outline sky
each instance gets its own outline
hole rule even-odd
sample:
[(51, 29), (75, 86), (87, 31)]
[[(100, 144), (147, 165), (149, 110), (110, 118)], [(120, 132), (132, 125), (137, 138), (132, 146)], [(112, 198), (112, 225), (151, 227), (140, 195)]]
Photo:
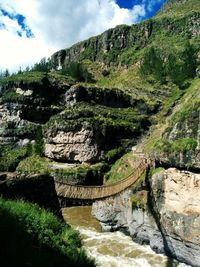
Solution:
[(66, 48), (79, 41), (84, 40), (92, 36), (99, 34), (108, 29), (120, 24), (126, 24), (130, 25), (134, 23), (138, 23), (153, 16), (159, 9), (166, 0), (61, 0), (57, 1), (53, 0), (0, 0), (0, 70), (9, 69), (10, 72), (14, 72), (32, 65), (44, 57), (49, 57), (55, 52), (61, 49)]

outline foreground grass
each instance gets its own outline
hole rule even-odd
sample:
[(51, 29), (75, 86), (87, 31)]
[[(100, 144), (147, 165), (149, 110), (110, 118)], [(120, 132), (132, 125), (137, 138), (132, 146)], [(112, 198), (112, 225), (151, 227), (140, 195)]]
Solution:
[(94, 261), (87, 257), (85, 252), (81, 247), (81, 241), (78, 233), (69, 226), (58, 220), (53, 214), (42, 209), (36, 205), (27, 203), (22, 201), (11, 201), (0, 198), (0, 258), (0, 267), (19, 266), (31, 266), (40, 267), (67, 266), (65, 267), (80, 266), (90, 267), (95, 266)]

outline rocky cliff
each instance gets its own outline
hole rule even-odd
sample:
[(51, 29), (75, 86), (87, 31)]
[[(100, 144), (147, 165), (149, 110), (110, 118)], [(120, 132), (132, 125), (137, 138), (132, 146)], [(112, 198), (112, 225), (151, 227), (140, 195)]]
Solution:
[[(76, 164), (86, 163), (91, 164), (101, 162), (105, 164), (113, 161), (128, 149), (135, 143), (139, 136), (147, 130), (150, 125), (149, 114), (155, 114), (158, 104), (151, 104), (140, 98), (136, 98), (131, 94), (115, 88), (111, 89), (101, 87), (75, 84), (76, 82), (63, 75), (56, 73), (37, 73), (31, 72), (12, 76), (1, 80), (1, 86), (0, 99), (1, 103), (0, 108), (0, 140), (1, 144), (0, 157), (0, 171), (13, 171), (17, 170), (22, 175), (34, 174), (34, 168), (36, 173), (43, 173), (50, 172), (47, 166), (56, 166), (56, 161), (65, 164), (63, 167), (62, 180), (65, 172), (66, 181), (70, 180), (71, 174), (64, 170), (66, 166), (75, 167), (74, 173), (77, 173)], [(102, 183), (103, 177), (96, 179), (97, 184)], [(88, 180), (82, 178), (77, 183)], [(81, 167), (81, 173), (87, 174), (87, 170), (83, 172)], [(96, 184), (93, 180), (91, 184)], [(75, 165), (67, 164), (71, 163)]]
[(129, 65), (129, 60), (132, 63), (137, 60), (137, 52), (152, 44), (156, 37), (161, 33), (165, 36), (174, 37), (181, 32), (182, 38), (194, 38), (200, 35), (199, 29), (200, 19), (199, 13), (191, 13), (184, 17), (179, 17), (174, 20), (170, 20), (167, 18), (159, 18), (156, 20), (151, 20), (143, 22), (141, 24), (129, 26), (125, 25), (121, 25), (107, 31), (100, 35), (76, 44), (70, 48), (64, 49), (57, 52), (51, 57), (51, 65), (55, 68), (60, 68), (63, 66), (75, 61), (88, 60), (100, 62), (104, 64), (118, 65)]
[(128, 190), (116, 197), (103, 201), (99, 201), (93, 204), (93, 213), (101, 223), (104, 230), (115, 230), (120, 229), (130, 234), (134, 240), (142, 244), (149, 244), (153, 250), (159, 253), (164, 253), (182, 262), (195, 266), (200, 266), (200, 250), (199, 229), (200, 201), (199, 197), (200, 175), (186, 171), (180, 171), (174, 168), (170, 168), (153, 175), (150, 180), (148, 186), (144, 187), (144, 185), (136, 190)]

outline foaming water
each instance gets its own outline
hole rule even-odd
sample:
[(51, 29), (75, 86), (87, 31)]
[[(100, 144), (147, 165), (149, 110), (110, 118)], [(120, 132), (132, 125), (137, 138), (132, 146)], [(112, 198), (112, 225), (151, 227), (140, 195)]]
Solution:
[(161, 254), (157, 254), (151, 250), (149, 246), (142, 246), (132, 241), (131, 237), (127, 236), (120, 232), (101, 232), (100, 225), (96, 219), (91, 216), (91, 207), (87, 207), (74, 207), (66, 208), (62, 210), (63, 216), (66, 221), (75, 227), (79, 231), (83, 241), (83, 243), (89, 255), (95, 259), (99, 267), (178, 267), (184, 267), (189, 266), (184, 264), (177, 264), (176, 262), (172, 262), (169, 258)]
[(133, 242), (131, 238), (127, 236), (120, 232), (109, 232), (99, 233), (89, 229), (85, 229), (81, 227), (78, 227), (78, 231), (79, 230), (84, 241), (84, 244), (89, 254), (90, 255), (95, 258), (99, 266), (114, 267), (128, 267), (132, 266), (137, 267), (155, 267), (166, 266), (167, 258), (161, 255), (155, 254), (149, 247), (141, 246)]

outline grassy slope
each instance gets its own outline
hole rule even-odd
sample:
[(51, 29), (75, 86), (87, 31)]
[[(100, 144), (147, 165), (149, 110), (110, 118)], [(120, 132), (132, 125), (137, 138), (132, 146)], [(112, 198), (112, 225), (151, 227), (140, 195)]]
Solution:
[(40, 208), (36, 205), (26, 203), (22, 201), (10, 201), (0, 198), (0, 237), (1, 235), (0, 264), (1, 267), (21, 266), (49, 267), (58, 266), (64, 266), (68, 267), (73, 266), (95, 266), (92, 260), (88, 259), (84, 251), (81, 247), (81, 242), (78, 233), (70, 227), (60, 221), (52, 214)]
[[(153, 99), (158, 98), (162, 103), (162, 107), (160, 110), (152, 119), (153, 124), (147, 137), (144, 137), (138, 145), (138, 150), (150, 153), (158, 149), (158, 144), (164, 142), (163, 135), (164, 133), (168, 132), (168, 129), (173, 127), (177, 121), (179, 122), (190, 115), (192, 111), (193, 113), (195, 108), (199, 109), (200, 103), (199, 93), (200, 83), (200, 79), (196, 78), (192, 78), (188, 80), (189, 87), (184, 89), (179, 87), (179, 84), (176, 84), (172, 81), (162, 84), (156, 78), (146, 74), (145, 77), (141, 77), (137, 64), (136, 64), (127, 69), (112, 71), (110, 77), (106, 77), (99, 80), (97, 83), (108, 86), (109, 84), (117, 86), (117, 84), (122, 88), (130, 91), (132, 87), (132, 94), (140, 93), (148, 96)], [(199, 38), (193, 39), (190, 40), (184, 37), (176, 35), (172, 36), (167, 36), (162, 32), (158, 32), (151, 41), (149, 47), (154, 47), (154, 49), (162, 50), (165, 54), (183, 55), (183, 50), (188, 48), (188, 44), (194, 47), (197, 58), (197, 67), (199, 64)], [(185, 1), (185, 4), (174, 4), (166, 11), (165, 5), (163, 8), (154, 19), (159, 21), (167, 17), (173, 21), (193, 12), (200, 12), (200, 1), (196, 0)], [(123, 170), (123, 166), (127, 166), (127, 172), (131, 171), (130, 161), (134, 159), (134, 153), (128, 153), (115, 163), (106, 177), (108, 183), (126, 177), (127, 173)], [(175, 149), (180, 149), (191, 148), (191, 145), (195, 145), (190, 140), (182, 139), (174, 145)], [(182, 64), (180, 58), (177, 66), (175, 60), (171, 67), (176, 76), (177, 76), (176, 72), (178, 68), (178, 64)], [(180, 78), (184, 74), (180, 72)], [(186, 61), (190, 61), (190, 56)], [(141, 55), (145, 54), (144, 50)], [(141, 88), (140, 91), (137, 89)]]
[[(174, 108), (171, 114), (167, 118), (166, 116), (165, 122), (162, 127), (158, 124), (155, 130), (150, 137), (146, 140), (145, 149), (150, 152), (160, 150), (162, 151), (166, 149), (172, 152), (173, 150), (178, 152), (181, 151), (187, 151), (196, 149), (197, 142), (196, 138), (192, 138), (191, 134), (187, 135), (187, 139), (185, 133), (179, 133), (180, 137), (173, 141), (169, 142), (167, 136), (176, 124), (180, 124), (192, 117), (200, 111), (199, 106), (200, 108), (200, 79), (196, 77), (192, 82), (190, 86), (187, 90), (183, 96)], [(155, 138), (155, 133), (161, 128), (159, 137)], [(197, 131), (198, 125), (194, 124), (193, 126)]]
[(126, 177), (131, 174), (133, 170), (134, 160), (135, 160), (134, 156), (132, 152), (130, 152), (126, 154), (118, 160), (115, 163), (112, 167), (110, 171), (106, 174), (104, 178), (104, 182), (107, 184), (111, 184), (112, 183), (120, 180)]
[[(177, 17), (183, 16), (189, 12), (200, 12), (200, 2), (199, 0), (195, 0), (179, 1), (173, 0), (171, 1), (167, 1), (170, 2), (165, 4), (164, 4), (160, 11), (158, 13), (155, 18), (172, 17), (172, 18)], [(172, 2), (171, 4), (168, 3)]]
[[(175, 94), (172, 98), (165, 102), (164, 108), (156, 115), (154, 119), (155, 123), (151, 128), (149, 134), (143, 138), (137, 146), (137, 151), (142, 151), (149, 154), (161, 152), (166, 149), (170, 151), (174, 149), (177, 151), (188, 150), (192, 150), (195, 144), (191, 138), (181, 138), (170, 143), (164, 137), (174, 125), (178, 122), (184, 121), (185, 119), (190, 117), (195, 110), (199, 111), (200, 103), (200, 78), (195, 78), (191, 83), (190, 87), (186, 90), (183, 96), (176, 100), (177, 95)], [(129, 152), (121, 158), (113, 165), (111, 169), (105, 176), (105, 182), (108, 184), (122, 179), (128, 176), (133, 170), (133, 165), (130, 163), (134, 162), (135, 156), (133, 152)], [(176, 103), (174, 107), (172, 107), (171, 103)], [(165, 111), (171, 111), (168, 113)]]

